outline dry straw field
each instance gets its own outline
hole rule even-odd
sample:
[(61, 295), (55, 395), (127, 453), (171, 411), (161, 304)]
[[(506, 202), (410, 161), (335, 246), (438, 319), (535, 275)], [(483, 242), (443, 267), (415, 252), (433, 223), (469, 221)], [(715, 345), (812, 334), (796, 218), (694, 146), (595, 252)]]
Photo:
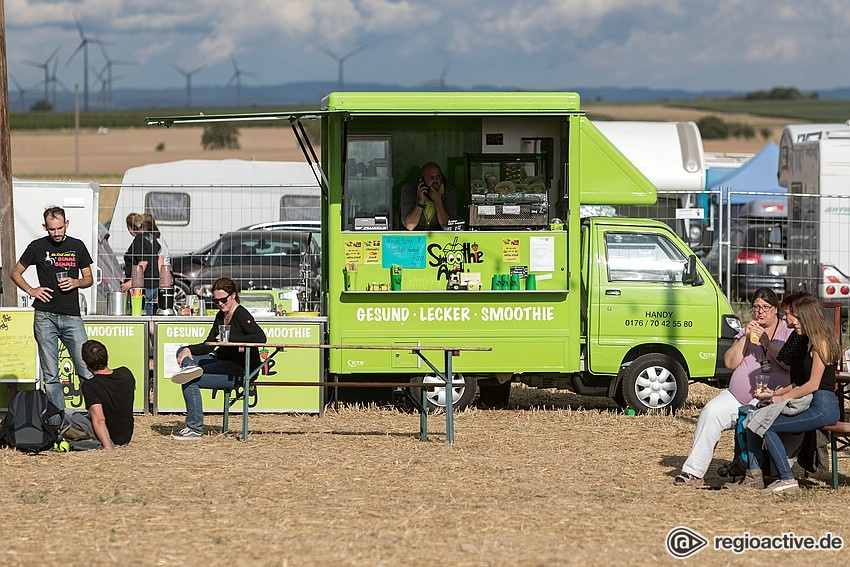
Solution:
[[(624, 416), (605, 400), (582, 398), (566, 392), (529, 390), (515, 385), (508, 410), (469, 409), (456, 416), (456, 443), (445, 445), (443, 416), (431, 417), (432, 440), (418, 441), (418, 416), (383, 407), (344, 407), (323, 416), (265, 415), (252, 418), (250, 439), (243, 443), (235, 435), (219, 435), (220, 416), (208, 416), (206, 437), (199, 443), (178, 443), (167, 436), (183, 424), (178, 415), (138, 416), (132, 444), (112, 452), (21, 454), (9, 449), (0, 450), (5, 483), (2, 500), (6, 525), (0, 536), (0, 565), (86, 564), (171, 565), (462, 565), (649, 565), (678, 563), (665, 550), (665, 535), (674, 527), (687, 526), (710, 540), (715, 536), (798, 534), (850, 536), (844, 522), (850, 502), (850, 487), (833, 492), (825, 472), (806, 480), (801, 494), (780, 496), (750, 492), (672, 487), (672, 479), (687, 455), (699, 410), (714, 390), (695, 385), (687, 407), (674, 416)], [(798, 565), (847, 565), (847, 551), (750, 551), (740, 556), (708, 547), (688, 561), (696, 565), (774, 565), (783, 560)], [(731, 456), (731, 436), (725, 436), (707, 480), (714, 484), (716, 464)]]
[[(207, 417), (207, 436), (199, 443), (177, 443), (168, 436), (182, 425), (182, 415), (137, 416), (134, 442), (114, 452), (46, 453), (33, 456), (0, 449), (4, 487), (0, 501), (6, 520), (0, 534), (0, 565), (289, 565), (458, 565), (650, 565), (679, 563), (665, 551), (665, 536), (674, 527), (687, 526), (708, 539), (724, 535), (780, 536), (788, 532), (819, 537), (827, 532), (850, 539), (845, 521), (850, 505), (850, 468), (842, 462), (842, 489), (832, 492), (825, 472), (804, 481), (801, 494), (780, 496), (749, 492), (673, 488), (672, 479), (688, 454), (699, 409), (716, 391), (693, 385), (687, 406), (676, 415), (624, 416), (607, 400), (583, 398), (567, 392), (530, 390), (515, 385), (507, 410), (468, 409), (455, 417), (456, 444), (445, 445), (443, 416), (431, 417), (432, 439), (418, 442), (418, 417), (390, 407), (344, 407), (321, 416), (265, 415), (252, 418), (250, 440), (239, 442), (239, 419), (233, 436), (219, 435), (220, 416)], [(17, 132), (12, 134), (13, 174), (20, 177), (65, 178), (76, 170), (94, 178), (118, 180), (129, 166), (188, 158), (301, 159), (286, 129), (244, 129), (239, 152), (201, 152), (200, 130), (173, 128), (84, 133), (77, 142), (72, 132), (53, 134)], [(695, 565), (847, 565), (848, 551), (713, 551), (710, 546), (686, 561)], [(706, 480), (717, 483), (716, 466), (732, 456), (732, 438), (727, 432)]]

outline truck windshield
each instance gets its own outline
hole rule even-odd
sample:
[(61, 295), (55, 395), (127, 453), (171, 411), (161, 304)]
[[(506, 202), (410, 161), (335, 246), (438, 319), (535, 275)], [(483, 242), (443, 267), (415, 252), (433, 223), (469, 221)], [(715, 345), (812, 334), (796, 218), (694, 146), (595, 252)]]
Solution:
[(609, 281), (633, 281), (682, 282), (682, 274), (688, 259), (669, 239), (659, 234), (647, 234), (608, 232), (605, 236), (608, 264)]

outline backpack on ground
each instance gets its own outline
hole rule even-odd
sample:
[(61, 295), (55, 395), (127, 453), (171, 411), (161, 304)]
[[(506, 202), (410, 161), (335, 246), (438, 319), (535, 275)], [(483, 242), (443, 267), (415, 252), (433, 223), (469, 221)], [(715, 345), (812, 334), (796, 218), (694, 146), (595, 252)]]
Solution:
[(0, 426), (0, 446), (9, 446), (25, 452), (37, 452), (52, 448), (60, 441), (58, 427), (50, 425), (50, 419), (60, 414), (61, 410), (51, 403), (42, 390), (21, 390), (10, 400), (8, 411)]
[(744, 422), (747, 417), (755, 408), (753, 406), (746, 405), (739, 407), (737, 421), (734, 429), (735, 435), (734, 454), (732, 462), (718, 467), (718, 476), (731, 478), (733, 482), (739, 477), (743, 478), (748, 467), (747, 438)]

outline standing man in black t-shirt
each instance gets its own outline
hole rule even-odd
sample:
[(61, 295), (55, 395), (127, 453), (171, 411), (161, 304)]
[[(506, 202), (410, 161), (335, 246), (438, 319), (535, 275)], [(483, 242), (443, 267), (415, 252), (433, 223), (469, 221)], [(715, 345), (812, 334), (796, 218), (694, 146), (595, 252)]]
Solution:
[[(51, 207), (44, 211), (44, 227), (48, 236), (31, 241), (12, 271), (11, 280), (32, 299), (35, 311), (34, 324), (34, 335), (37, 344), (42, 378), (47, 396), (54, 405), (60, 409), (66, 407), (59, 374), (58, 360), (59, 350), (58, 340), (62, 340), (73, 360), (77, 373), (83, 381), (91, 378), (91, 373), (86, 369), (80, 354), (82, 345), (88, 339), (80, 312), (78, 290), (93, 286), (92, 259), (83, 241), (66, 235), (68, 224), (64, 210), (59, 207)], [(23, 274), (30, 265), (35, 265), (38, 279), (38, 287), (30, 286), (24, 278)]]
[[(128, 444), (132, 438), (134, 426), (133, 415), (133, 404), (135, 380), (131, 371), (124, 366), (112, 370), (108, 366), (108, 352), (103, 344), (94, 340), (89, 340), (82, 345), (82, 357), (89, 370), (93, 373), (93, 378), (82, 383), (82, 391), (91, 424), (91, 430), (102, 448), (111, 449), (117, 446)], [(85, 428), (81, 428), (87, 433), (92, 434)]]

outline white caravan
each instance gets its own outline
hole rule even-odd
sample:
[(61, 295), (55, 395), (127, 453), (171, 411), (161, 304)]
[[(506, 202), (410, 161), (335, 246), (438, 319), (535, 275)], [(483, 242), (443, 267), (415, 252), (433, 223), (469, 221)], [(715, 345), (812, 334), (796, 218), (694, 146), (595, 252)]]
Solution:
[(780, 143), (778, 171), (778, 183), (789, 191), (789, 290), (804, 289), (818, 293), (822, 301), (839, 301), (844, 303), (842, 310), (845, 314), (850, 303), (850, 200), (850, 122), (842, 124), (821, 124), (789, 125), (783, 131)]
[[(95, 314), (97, 306), (97, 290), (102, 279), (98, 261), (98, 226), (97, 215), (99, 195), (99, 185), (95, 183), (42, 181), (25, 181), (13, 179), (13, 194), (15, 237), (15, 259), (20, 258), (29, 243), (33, 240), (48, 235), (43, 227), (43, 214), (45, 209), (56, 206), (64, 208), (69, 225), (68, 234), (83, 241), (90, 253), (94, 262), (92, 269), (96, 284), (86, 289), (80, 290), (84, 303), (84, 314)], [(30, 266), (23, 275), (29, 283), (35, 284), (38, 280), (35, 266)], [(20, 290), (16, 290), (18, 307), (27, 307), (31, 299)]]
[(692, 122), (599, 121), (593, 123), (658, 189), (658, 198), (655, 205), (635, 207), (616, 207), (621, 214), (634, 217), (655, 218), (668, 223), (696, 251), (703, 239), (703, 212), (697, 199), (706, 187), (706, 169), (702, 139), (697, 125)]
[(184, 254), (198, 249), (216, 239), (222, 234), (251, 224), (282, 220), (320, 220), (320, 191), (314, 170), (305, 162), (280, 162), (227, 159), (223, 160), (185, 160), (131, 168), (125, 173), (110, 225), (112, 247), (120, 256), (133, 240), (126, 229), (126, 216), (131, 213), (152, 213), (172, 255)]

